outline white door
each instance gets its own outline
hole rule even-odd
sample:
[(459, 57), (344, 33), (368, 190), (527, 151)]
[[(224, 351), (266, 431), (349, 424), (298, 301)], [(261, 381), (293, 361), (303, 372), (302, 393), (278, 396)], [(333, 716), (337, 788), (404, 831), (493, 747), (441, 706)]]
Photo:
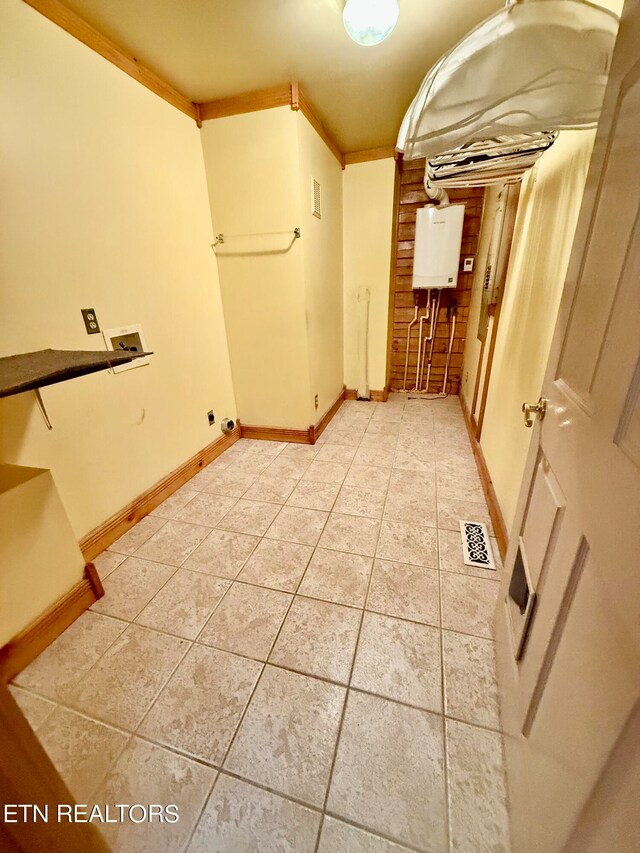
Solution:
[[(623, 16), (542, 395), (548, 401), (544, 419), (537, 422), (507, 557), (507, 575), (520, 573), (520, 587), (506, 578), (495, 615), (514, 849), (518, 853), (560, 851), (583, 835), (599, 782), (611, 775), (614, 750), (639, 727), (633, 721), (640, 711), (640, 2), (628, 0)], [(640, 823), (637, 819), (614, 828), (615, 844), (601, 853), (640, 850)], [(532, 613), (519, 659), (520, 634)]]

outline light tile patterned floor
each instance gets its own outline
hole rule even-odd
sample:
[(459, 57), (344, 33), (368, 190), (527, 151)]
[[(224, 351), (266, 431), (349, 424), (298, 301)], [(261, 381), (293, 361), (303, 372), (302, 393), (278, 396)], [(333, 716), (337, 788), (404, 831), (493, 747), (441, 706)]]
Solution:
[(458, 522), (461, 517), (490, 523), (457, 398), (423, 402), (392, 395), (387, 404), (345, 402), (314, 447), (242, 439), (95, 560), (107, 593), (16, 679), (13, 693), (78, 801), (89, 803), (178, 803), (181, 817), (177, 824), (109, 825), (104, 832), (113, 850), (178, 853), (290, 851), (294, 853), (399, 853), (406, 851), (493, 853), (510, 849), (491, 621), (498, 588), (496, 573), (463, 566)]

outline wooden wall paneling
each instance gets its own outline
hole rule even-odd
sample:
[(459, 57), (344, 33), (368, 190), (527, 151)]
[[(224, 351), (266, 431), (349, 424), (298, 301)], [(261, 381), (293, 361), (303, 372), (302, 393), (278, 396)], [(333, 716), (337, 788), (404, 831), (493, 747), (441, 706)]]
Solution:
[[(403, 383), (408, 324), (414, 315), (416, 297), (424, 307), (427, 292), (414, 293), (411, 286), (415, 236), (416, 210), (429, 202), (423, 187), (425, 160), (400, 161), (397, 212), (395, 218), (397, 237), (395, 244), (393, 292), (393, 322), (390, 353), (390, 383), (392, 390), (400, 390)], [(429, 392), (438, 393), (442, 387), (451, 327), (449, 308), (454, 298), (457, 304), (456, 328), (449, 372), (448, 392), (458, 394), (473, 278), (473, 273), (462, 273), (462, 258), (476, 256), (484, 191), (481, 187), (449, 191), (451, 203), (465, 203), (465, 214), (458, 285), (456, 289), (443, 291), (436, 329), (436, 336)], [(418, 347), (418, 334), (414, 325), (409, 354), (408, 388), (415, 386)]]
[(122, 48), (106, 37), (58, 0), (22, 0), (27, 4), (140, 83), (194, 120), (198, 121), (198, 112), (194, 103), (155, 73), (139, 62), (135, 56)]

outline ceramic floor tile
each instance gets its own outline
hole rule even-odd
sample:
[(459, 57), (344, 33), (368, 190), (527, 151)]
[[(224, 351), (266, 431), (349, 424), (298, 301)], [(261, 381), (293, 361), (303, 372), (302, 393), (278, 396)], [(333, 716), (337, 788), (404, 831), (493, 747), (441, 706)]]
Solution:
[(409, 853), (409, 849), (333, 818), (327, 815), (324, 819), (318, 853)]
[(359, 554), (366, 556), (374, 556), (380, 527), (380, 522), (376, 519), (331, 513), (319, 541), (319, 547)]
[(213, 530), (197, 549), (192, 554), (184, 564), (184, 568), (204, 572), (226, 578), (235, 578), (260, 540), (255, 536), (219, 530)]
[(310, 463), (309, 459), (304, 457), (287, 455), (288, 456), (278, 456), (270, 465), (266, 470), (267, 475), (290, 479), (300, 479), (307, 469)]
[(144, 518), (136, 524), (121, 537), (109, 546), (108, 550), (117, 553), (131, 555), (145, 543), (150, 538), (162, 528), (165, 523), (165, 519), (159, 518), (155, 518), (149, 515)]
[[(156, 745), (133, 737), (94, 797), (95, 803), (108, 804), (115, 810), (115, 804), (175, 804), (178, 808), (179, 820), (173, 823), (156, 821), (149, 823), (134, 823), (128, 819), (122, 823), (100, 824), (100, 829), (113, 853), (175, 853), (185, 847), (205, 803), (216, 775), (215, 770)], [(140, 809), (133, 812), (134, 819), (140, 820)]]
[(310, 546), (265, 538), (261, 540), (253, 553), (238, 576), (238, 580), (288, 592), (295, 592), (298, 587), (314, 549)]
[(429, 712), (407, 707), (385, 699), (351, 691), (349, 695), (337, 753), (327, 806), (332, 815), (345, 818), (403, 843), (436, 853), (446, 850), (446, 817), (442, 718)]
[(398, 441), (398, 436), (382, 433), (371, 433), (368, 430), (362, 438), (360, 445), (361, 448), (379, 449), (384, 451), (391, 450), (396, 450)]
[(383, 434), (391, 436), (398, 436), (400, 432), (400, 422), (390, 421), (372, 418), (367, 427), (366, 434)]
[(481, 502), (484, 497), (483, 489), (477, 476), (454, 475), (450, 475), (446, 473), (442, 474), (437, 472), (437, 481), (438, 495), (442, 497)]
[(377, 552), (379, 558), (433, 568), (437, 568), (437, 531), (431, 528), (394, 521), (383, 521), (382, 524)]
[(281, 456), (285, 458), (289, 457), (297, 459), (304, 460), (309, 463), (314, 459), (318, 452), (319, 448), (316, 446), (312, 446), (294, 443), (287, 443), (282, 451)]
[(480, 850), (490, 850), (499, 853), (508, 853), (510, 845), (504, 774), (502, 739), (500, 734), (488, 731), (453, 720), (446, 720), (446, 741), (448, 776), (449, 814), (451, 849), (463, 853), (476, 853)]
[(493, 638), (493, 621), (499, 586), (497, 582), (443, 571), (440, 576), (441, 588), (442, 628), (488, 638)]
[(431, 498), (435, 496), (436, 489), (434, 477), (430, 475), (426, 475), (425, 472), (408, 470), (393, 469), (390, 476), (389, 487), (390, 492), (396, 491), (407, 493), (413, 493), (415, 497), (425, 498)]
[(330, 511), (340, 490), (340, 484), (322, 483), (315, 481), (305, 480), (301, 480), (296, 487), (287, 501), (287, 505), (319, 510)]
[(361, 487), (386, 493), (389, 483), (391, 472), (389, 469), (372, 465), (352, 464), (344, 481), (344, 485)]
[(269, 662), (307, 674), (346, 684), (349, 679), (362, 613), (355, 609), (318, 600), (296, 597), (291, 607), (269, 658)]
[(221, 764), (262, 669), (261, 663), (216, 649), (194, 644), (172, 676), (139, 728), (139, 733), (158, 743), (175, 748), (211, 763)]
[(442, 714), (442, 702), (440, 646), (440, 630), (434, 627), (367, 612), (364, 617), (357, 651), (351, 686)]
[(244, 495), (245, 499), (250, 500), (265, 501), (280, 504), (284, 504), (298, 483), (297, 479), (283, 477), (270, 475), (261, 475), (254, 483)]
[(363, 607), (367, 591), (367, 586), (372, 564), (372, 558), (356, 554), (317, 548), (310, 562), (298, 591), (302, 595), (356, 607)]
[(333, 508), (335, 512), (339, 513), (381, 519), (386, 497), (383, 492), (356, 486), (343, 485)]
[(322, 806), (328, 782), (346, 691), (343, 687), (267, 665), (259, 682), (225, 763), (225, 768), (247, 779), (311, 805)]
[(210, 527), (214, 527), (217, 523), (236, 503), (237, 498), (206, 493), (197, 493), (187, 504), (176, 512), (173, 516), (178, 520)]
[(105, 595), (91, 606), (92, 611), (129, 621), (133, 621), (138, 614), (168, 580), (176, 570), (172, 567), (129, 556), (104, 582)]
[(495, 665), (494, 641), (483, 638), (443, 631), (443, 647), (445, 702), (445, 713), (457, 719), (482, 726), (498, 729), (500, 725), (498, 692)]
[(92, 560), (92, 561), (102, 582), (126, 559), (126, 555), (108, 551), (104, 551)]
[(131, 624), (82, 679), (64, 692), (65, 701), (75, 709), (97, 719), (132, 732), (140, 722), (187, 649), (189, 642)]
[(388, 615), (439, 626), (440, 622), (440, 609), (439, 578), (436, 570), (418, 566), (375, 559), (366, 606), (367, 609)]
[(198, 642), (261, 660), (266, 660), (293, 597), (286, 593), (261, 587), (235, 582), (227, 592), (198, 638)]
[(193, 498), (201, 493), (195, 489), (188, 490), (183, 487), (172, 494), (150, 513), (151, 517), (170, 519), (176, 516)]
[(273, 460), (271, 456), (258, 453), (247, 453), (234, 460), (225, 470), (232, 475), (239, 475), (248, 474), (256, 477), (263, 473), (269, 466)]
[(260, 536), (264, 534), (280, 510), (280, 505), (278, 504), (240, 499), (234, 506), (217, 524), (218, 528), (234, 532)]
[(394, 469), (408, 470), (423, 473), (427, 476), (433, 478), (435, 474), (435, 458), (433, 452), (418, 452), (400, 447), (396, 452), (393, 463)]
[(384, 509), (384, 520), (399, 521), (425, 526), (436, 527), (436, 504), (435, 491), (431, 494), (425, 495), (417, 494), (413, 491), (395, 487), (388, 492)]
[(186, 853), (237, 853), (253, 851), (264, 853), (314, 853), (317, 834), (320, 822), (320, 813), (232, 777), (220, 774)]
[(174, 566), (180, 566), (211, 531), (208, 527), (172, 520), (165, 522), (163, 527), (143, 544), (136, 553), (137, 557), (147, 559)]
[(489, 513), (485, 503), (480, 501), (475, 502), (473, 501), (457, 500), (452, 498), (438, 497), (438, 526), (441, 528), (459, 532), (459, 520), (476, 521), (486, 524), (491, 532), (492, 528)]
[(348, 470), (349, 465), (341, 462), (334, 462), (320, 461), (316, 458), (309, 466), (302, 479), (308, 481), (313, 481), (322, 483), (339, 484), (343, 482)]
[(136, 623), (163, 632), (194, 640), (230, 585), (230, 581), (200, 572), (179, 569), (141, 612), (136, 619)]
[(239, 498), (243, 496), (244, 494), (257, 478), (257, 475), (243, 472), (234, 472), (224, 468), (224, 470), (208, 472), (201, 472), (200, 476), (208, 474), (207, 478), (203, 481), (202, 490), (209, 493)]
[(354, 457), (354, 463), (361, 465), (373, 466), (390, 468), (392, 467), (395, 454), (395, 448), (359, 447)]
[(107, 649), (111, 646), (127, 627), (127, 623), (89, 611), (86, 611), (14, 679), (15, 683), (52, 699), (60, 699), (69, 688), (81, 679)]
[(356, 447), (339, 444), (326, 443), (319, 451), (316, 457), (316, 461), (341, 463), (350, 464), (356, 452)]
[(326, 438), (326, 445), (342, 445), (346, 447), (357, 448), (360, 442), (361, 438), (360, 434), (355, 434), (348, 430), (344, 429), (334, 429)]
[(23, 714), (26, 718), (31, 728), (36, 731), (54, 711), (57, 707), (56, 703), (32, 693), (13, 684), (9, 684), (8, 688)]
[(322, 511), (291, 506), (284, 506), (265, 535), (268, 538), (308, 545), (316, 545), (329, 514)]
[(496, 570), (475, 566), (469, 566), (464, 563), (464, 557), (460, 529), (456, 531), (439, 530), (439, 564), (440, 570), (492, 580), (499, 581), (502, 565), (496, 540), (490, 537), (490, 545), (496, 567)]
[(129, 735), (81, 715), (67, 708), (59, 706), (38, 731), (39, 740), (77, 802), (89, 803), (91, 795), (102, 781), (126, 745)]

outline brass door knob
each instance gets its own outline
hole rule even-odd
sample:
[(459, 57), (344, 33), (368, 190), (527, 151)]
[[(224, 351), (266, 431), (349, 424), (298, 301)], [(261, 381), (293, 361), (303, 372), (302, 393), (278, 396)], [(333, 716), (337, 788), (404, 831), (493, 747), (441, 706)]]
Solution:
[(547, 405), (547, 399), (541, 396), (536, 404), (523, 403), (522, 407), (522, 411), (524, 414), (524, 420), (526, 428), (531, 428), (533, 425), (533, 416), (542, 421), (546, 413)]

